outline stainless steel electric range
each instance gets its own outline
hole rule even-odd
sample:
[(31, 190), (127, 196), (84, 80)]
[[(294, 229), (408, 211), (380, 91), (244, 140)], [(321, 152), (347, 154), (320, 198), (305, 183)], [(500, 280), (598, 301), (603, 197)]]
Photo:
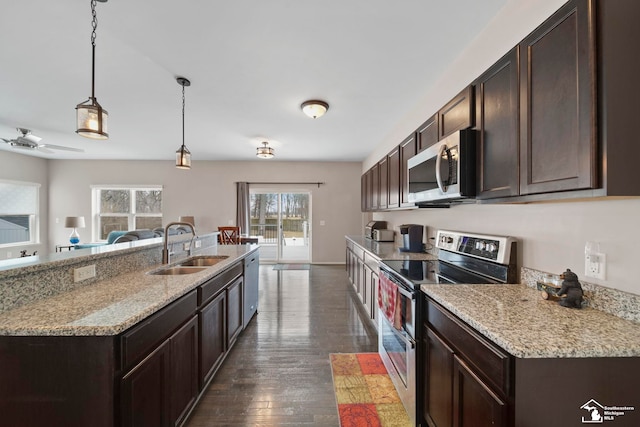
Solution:
[(380, 265), (379, 289), (398, 289), (391, 297), (396, 299), (395, 308), (390, 316), (388, 306), (383, 301), (389, 300), (389, 296), (379, 294), (379, 352), (411, 420), (417, 426), (420, 419), (421, 402), (417, 402), (416, 395), (421, 386), (422, 330), (424, 312), (423, 303), (424, 298), (420, 294), (420, 285), (429, 283), (450, 284), (460, 284), (515, 283), (517, 277), (516, 262), (516, 239), (509, 237), (484, 235), (452, 231), (439, 230), (436, 236), (437, 260), (383, 260)]

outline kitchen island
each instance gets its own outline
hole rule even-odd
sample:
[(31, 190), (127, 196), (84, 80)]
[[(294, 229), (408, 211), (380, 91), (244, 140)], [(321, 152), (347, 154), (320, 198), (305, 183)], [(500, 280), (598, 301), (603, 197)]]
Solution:
[[(183, 423), (244, 327), (245, 279), (257, 280), (257, 276), (246, 274), (258, 261), (259, 245), (210, 246), (197, 252), (196, 257), (214, 256), (221, 259), (218, 263), (191, 274), (177, 275), (156, 275), (148, 273), (168, 266), (156, 263), (137, 267), (130, 271), (50, 295), (39, 295), (37, 299), (8, 309), (0, 313), (0, 406), (4, 424), (25, 426), (58, 425), (72, 426), (177, 425)], [(154, 253), (161, 248), (156, 244), (148, 249)], [(47, 267), (39, 264), (36, 268), (42, 273)], [(25, 287), (34, 285), (24, 282)]]
[(424, 380), (423, 401), (425, 419), (432, 426), (464, 424), (471, 415), (482, 426), (484, 422), (507, 426), (562, 426), (579, 425), (583, 422), (610, 421), (617, 426), (640, 426), (640, 403), (637, 385), (640, 381), (640, 324), (592, 308), (574, 309), (565, 308), (553, 301), (543, 300), (538, 291), (524, 285), (448, 285), (426, 284), (421, 287), (426, 299)]

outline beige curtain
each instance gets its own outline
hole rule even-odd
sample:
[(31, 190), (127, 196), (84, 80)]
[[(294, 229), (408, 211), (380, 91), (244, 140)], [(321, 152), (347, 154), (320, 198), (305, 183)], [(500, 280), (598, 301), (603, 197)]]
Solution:
[(250, 235), (249, 221), (250, 215), (250, 203), (249, 182), (237, 182), (237, 203), (236, 224), (240, 229), (240, 233), (243, 234)]

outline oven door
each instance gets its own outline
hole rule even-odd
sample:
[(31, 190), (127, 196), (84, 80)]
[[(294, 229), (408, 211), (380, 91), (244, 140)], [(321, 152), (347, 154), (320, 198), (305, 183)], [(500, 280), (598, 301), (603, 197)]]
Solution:
[(380, 356), (404, 406), (409, 416), (415, 424), (416, 410), (416, 355), (415, 316), (417, 292), (409, 290), (399, 283), (400, 280), (393, 277), (386, 270), (381, 270), (380, 275), (383, 281), (386, 277), (398, 285), (398, 293), (399, 303), (397, 307), (400, 311), (399, 316), (394, 317), (398, 319), (393, 323), (387, 318), (382, 309), (378, 306), (378, 347)]

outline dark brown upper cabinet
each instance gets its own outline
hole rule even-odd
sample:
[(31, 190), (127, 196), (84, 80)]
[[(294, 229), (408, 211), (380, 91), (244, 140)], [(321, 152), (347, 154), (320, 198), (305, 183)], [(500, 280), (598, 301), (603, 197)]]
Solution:
[(388, 203), (387, 208), (391, 209), (400, 207), (400, 190), (401, 180), (400, 173), (401, 169), (399, 145), (391, 151), (387, 156), (388, 169)]
[(519, 194), (519, 80), (519, 47), (515, 47), (492, 66), (474, 82), (475, 90), (475, 100), (476, 126), (479, 132), (479, 138), (477, 150), (477, 199), (515, 196)]
[(438, 117), (438, 113), (436, 113), (428, 119), (418, 128), (416, 132), (417, 136), (417, 153), (418, 153), (438, 142), (439, 138), (438, 126), (439, 122)]
[(371, 184), (369, 189), (370, 191), (370, 197), (371, 203), (370, 210), (373, 211), (378, 210), (380, 205), (380, 184), (379, 163), (376, 163), (371, 169)]
[(407, 160), (416, 154), (417, 144), (416, 139), (417, 132), (413, 133), (402, 142), (399, 147), (400, 175), (400, 207), (410, 207), (416, 205), (412, 202), (408, 201), (409, 186), (408, 179), (408, 169)]
[(361, 177), (361, 212), (365, 212), (368, 211), (368, 188), (367, 173), (365, 172)]
[(593, 9), (592, 0), (571, 0), (521, 42), (520, 71), (520, 191), (521, 195), (593, 188), (597, 185), (597, 157), (595, 107), (595, 40), (594, 21), (590, 13)]
[(443, 107), (438, 112), (438, 140), (443, 138), (459, 130), (466, 129), (474, 126), (474, 87), (471, 85), (464, 89)]
[(379, 188), (378, 197), (378, 209), (387, 209), (389, 196), (388, 189), (388, 159), (386, 156), (378, 162), (378, 177), (379, 183), (378, 190)]

